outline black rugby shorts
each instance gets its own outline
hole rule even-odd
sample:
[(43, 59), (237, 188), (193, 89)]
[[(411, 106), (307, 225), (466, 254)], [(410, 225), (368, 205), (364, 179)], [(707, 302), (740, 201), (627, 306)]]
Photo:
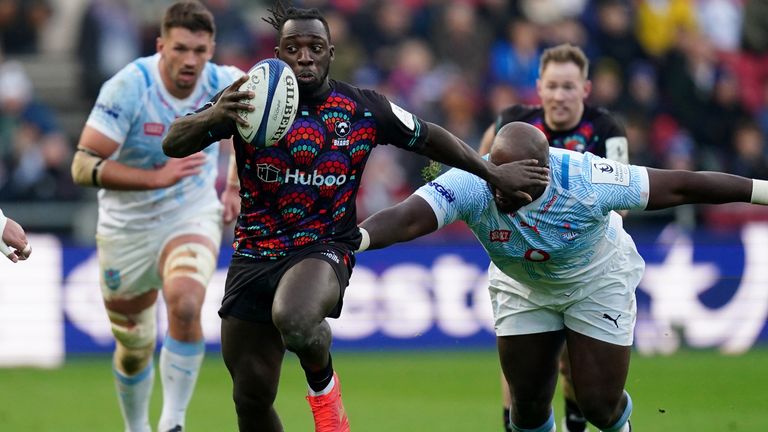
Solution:
[(329, 263), (333, 268), (338, 279), (340, 290), (339, 301), (328, 316), (332, 318), (338, 318), (341, 312), (345, 290), (348, 285), (355, 259), (353, 254), (346, 246), (337, 244), (317, 244), (306, 247), (293, 255), (276, 260), (260, 261), (252, 258), (240, 256), (233, 256), (228, 271), (225, 287), (225, 293), (219, 313), (220, 317), (231, 316), (245, 321), (258, 322), (272, 322), (271, 311), (275, 293), (280, 280), (288, 270), (302, 260), (309, 258), (320, 259)]

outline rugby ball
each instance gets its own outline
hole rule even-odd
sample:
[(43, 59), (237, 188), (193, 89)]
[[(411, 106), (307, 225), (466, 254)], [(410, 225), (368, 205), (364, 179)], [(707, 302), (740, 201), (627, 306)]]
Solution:
[(272, 146), (286, 134), (293, 122), (297, 111), (299, 98), (297, 81), (291, 68), (284, 61), (274, 58), (258, 61), (248, 72), (249, 80), (240, 86), (239, 91), (253, 91), (255, 96), (247, 102), (256, 107), (253, 111), (241, 110), (238, 114), (249, 122), (248, 128), (237, 123), (237, 129), (244, 141), (257, 146)]

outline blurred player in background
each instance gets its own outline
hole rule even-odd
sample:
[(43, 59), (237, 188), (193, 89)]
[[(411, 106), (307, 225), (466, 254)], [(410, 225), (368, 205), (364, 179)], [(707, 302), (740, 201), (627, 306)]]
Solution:
[(13, 219), (6, 217), (0, 208), (0, 252), (10, 260), (15, 263), (21, 260), (26, 260), (31, 253), (31, 247), (28, 243), (24, 229), (16, 222)]
[(768, 182), (722, 173), (655, 169), (629, 165), (596, 156), (550, 147), (546, 136), (539, 129), (519, 121), (500, 128), (490, 152), (490, 161), (497, 165), (531, 159), (550, 170), (550, 185), (522, 189), (534, 199), (532, 203), (504, 193), (476, 177), (454, 168), (421, 188), (402, 203), (374, 214), (359, 225), (363, 240), (357, 251), (380, 248), (431, 233), (457, 220), (465, 221), (490, 256), (489, 287), (500, 359), (512, 396), (511, 431), (554, 432), (556, 428), (551, 404), (558, 375), (558, 362), (564, 343), (568, 344), (571, 366), (571, 376), (578, 403), (587, 420), (604, 432), (631, 432), (632, 401), (624, 387), (628, 371), (636, 314), (635, 290), (646, 267), (631, 238), (623, 229), (617, 209), (656, 210), (684, 204), (743, 202), (768, 205)]
[(72, 175), (77, 184), (99, 188), (99, 213), (97, 235), (101, 288), (116, 344), (114, 355), (114, 373), (119, 402), (127, 431), (151, 431), (148, 412), (154, 378), (153, 355), (157, 339), (156, 310), (158, 290), (162, 289), (168, 317), (168, 328), (160, 355), (160, 372), (163, 389), (163, 407), (158, 429), (163, 432), (183, 430), (186, 412), (204, 355), (205, 348), (200, 318), (206, 287), (215, 269), (222, 231), (222, 216), (227, 223), (240, 211), (236, 185), (232, 185), (223, 193), (224, 215), (214, 185), (217, 175), (218, 143), (184, 159), (170, 159), (162, 153), (162, 138), (173, 120), (197, 109), (219, 91), (245, 74), (237, 68), (220, 66), (210, 62), (214, 51), (215, 26), (211, 13), (197, 1), (180, 1), (169, 6), (162, 21), (156, 54), (133, 61), (104, 84), (83, 130), (72, 166)]
[[(516, 121), (529, 123), (544, 132), (551, 146), (581, 152), (588, 151), (598, 156), (628, 164), (628, 143), (624, 129), (605, 109), (584, 105), (591, 89), (591, 83), (588, 79), (589, 61), (580, 48), (569, 44), (563, 44), (545, 50), (540, 60), (537, 92), (541, 100), (541, 106), (513, 105), (500, 112), (495, 125), (490, 126), (483, 136), (479, 150), (482, 155), (488, 153), (497, 131), (506, 124)], [(564, 348), (560, 364), (562, 376), (561, 384), (565, 402), (565, 416), (562, 427), (567, 432), (582, 432), (586, 430), (586, 421), (577, 404), (570, 378), (570, 365), (566, 348)], [(510, 431), (508, 422), (511, 404), (507, 382), (502, 375), (503, 414), (505, 431)]]
[(423, 121), (374, 91), (362, 89), (327, 77), (335, 50), (326, 20), (317, 9), (288, 8), (279, 0), (267, 20), (278, 31), (279, 41), (274, 54), (290, 66), (299, 82), (300, 102), (297, 117), (285, 137), (272, 147), (242, 141), (235, 123), (247, 125), (237, 112), (255, 108), (241, 100), (253, 97), (252, 93), (237, 91), (244, 79), (227, 88), (212, 104), (196, 114), (175, 120), (163, 144), (167, 154), (181, 158), (207, 147), (214, 140), (234, 136), (238, 170), (242, 186), (242, 208), (235, 230), (235, 252), (230, 265), (221, 309), (223, 357), (233, 379), (233, 393), (240, 431), (270, 432), (284, 430), (273, 404), (277, 393), (281, 367), (286, 350), (297, 354), (309, 386), (307, 398), (314, 416), (316, 432), (349, 432), (349, 422), (341, 400), (341, 385), (333, 367), (330, 351), (332, 336), (326, 317), (339, 317), (342, 301), (354, 264), (354, 251), (361, 239), (356, 223), (355, 198), (366, 162), (375, 145), (390, 144), (469, 171), (513, 195), (520, 187), (546, 183), (546, 169), (519, 164), (504, 170), (482, 159), (473, 149), (437, 125)]

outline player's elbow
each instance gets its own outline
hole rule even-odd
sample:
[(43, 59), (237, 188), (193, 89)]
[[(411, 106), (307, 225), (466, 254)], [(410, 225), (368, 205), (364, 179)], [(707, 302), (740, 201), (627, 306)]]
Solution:
[(162, 149), (164, 154), (169, 157), (173, 157), (177, 158), (179, 157), (183, 157), (179, 148), (173, 143), (176, 142), (172, 139), (170, 134), (163, 139), (162, 144)]
[(162, 146), (163, 151), (166, 156), (176, 158), (180, 158), (188, 156), (200, 150), (192, 147), (195, 147), (185, 140), (180, 138), (169, 130), (169, 134), (163, 139)]

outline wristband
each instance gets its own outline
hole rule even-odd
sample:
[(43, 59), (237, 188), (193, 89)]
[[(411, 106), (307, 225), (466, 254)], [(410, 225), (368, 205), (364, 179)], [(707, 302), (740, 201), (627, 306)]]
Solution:
[(367, 230), (361, 227), (359, 227), (360, 235), (361, 233), (362, 238), (361, 242), (358, 248), (355, 252), (357, 253), (365, 251), (370, 245), (370, 236)]
[(768, 181), (764, 180), (753, 179), (752, 193), (751, 195), (750, 202), (754, 204), (768, 205)]

